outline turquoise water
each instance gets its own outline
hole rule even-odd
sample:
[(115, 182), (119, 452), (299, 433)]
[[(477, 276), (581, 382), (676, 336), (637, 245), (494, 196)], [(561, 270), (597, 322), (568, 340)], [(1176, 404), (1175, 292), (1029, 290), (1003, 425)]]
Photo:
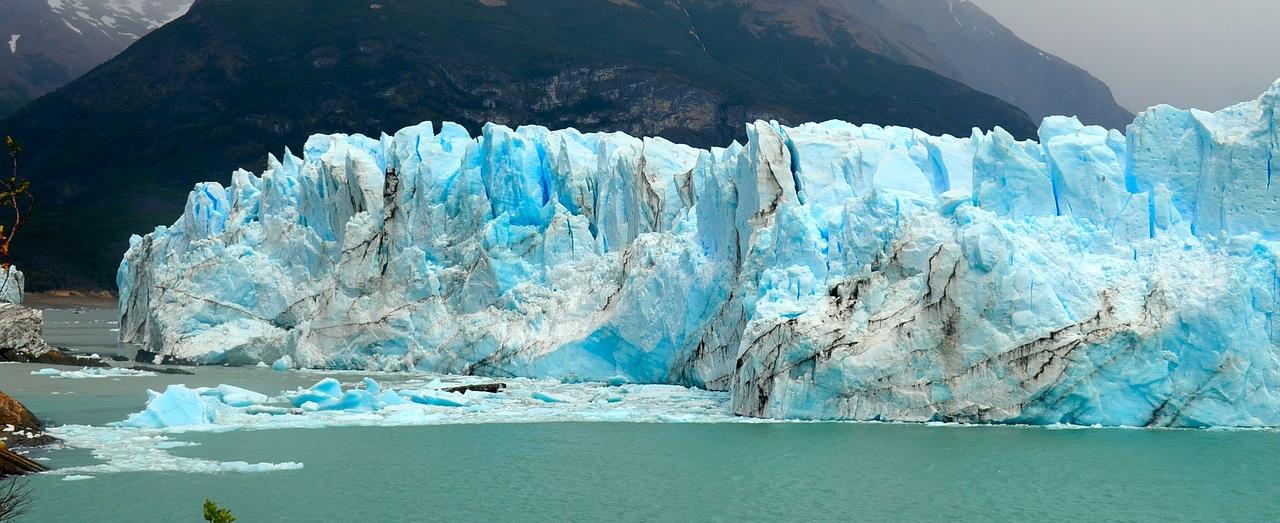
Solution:
[[(51, 474), (33, 479), (37, 509), (24, 521), (199, 521), (199, 504), (209, 496), (233, 510), (241, 521), (602, 521), (862, 520), (867, 521), (1118, 520), (1141, 521), (1280, 521), (1280, 433), (1264, 431), (1195, 431), (793, 423), (751, 424), (543, 423), (265, 430), (174, 435), (175, 439), (199, 444), (170, 451), (183, 456), (254, 462), (302, 462), (305, 469), (250, 474), (140, 473), (97, 474), (91, 479), (72, 482)], [(28, 375), (37, 365), (0, 365), (0, 385), (54, 423), (106, 423), (143, 408), (145, 388), (162, 388), (165, 383), (207, 385), (225, 382), (266, 391), (314, 383), (316, 375), (202, 367), (196, 376), (61, 380)], [(49, 338), (101, 353), (112, 349), (110, 325), (71, 322), (97, 319), (98, 313), (79, 315), (49, 312)], [(40, 453), (54, 468), (95, 462), (84, 449), (55, 449)]]

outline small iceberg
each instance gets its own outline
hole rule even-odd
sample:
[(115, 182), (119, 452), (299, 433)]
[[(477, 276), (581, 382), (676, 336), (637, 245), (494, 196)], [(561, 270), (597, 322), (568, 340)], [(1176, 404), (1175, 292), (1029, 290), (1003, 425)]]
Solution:
[(219, 407), (227, 407), (217, 396), (202, 396), (198, 391), (190, 389), (181, 384), (170, 385), (163, 393), (148, 390), (149, 399), (144, 410), (129, 416), (122, 424), (127, 427), (146, 428), (184, 427), (211, 424)]
[(153, 372), (113, 367), (85, 367), (80, 370), (70, 371), (64, 371), (52, 368), (43, 368), (35, 371), (31, 371), (30, 375), (37, 376), (47, 376), (53, 378), (72, 379), (95, 378), (124, 377), (133, 377), (156, 376), (157, 374)]
[(457, 394), (447, 393), (442, 393), (438, 394), (432, 393), (425, 393), (421, 394), (415, 394), (410, 397), (413, 402), (428, 405), (446, 407), (461, 407), (466, 405), (466, 398), (455, 398), (450, 396), (462, 396)]
[(532, 398), (548, 403), (567, 403), (567, 400), (541, 391), (537, 391), (530, 395)]

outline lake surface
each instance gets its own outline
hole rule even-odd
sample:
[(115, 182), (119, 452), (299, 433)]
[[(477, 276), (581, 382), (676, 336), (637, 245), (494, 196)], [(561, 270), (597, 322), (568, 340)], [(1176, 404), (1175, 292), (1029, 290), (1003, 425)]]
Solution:
[[(809, 423), (603, 423), (561, 422), (254, 430), (169, 434), (170, 440), (195, 444), (167, 450), (173, 455), (204, 459), (303, 463), (303, 469), (254, 473), (126, 472), (92, 474), (91, 480), (67, 481), (65, 475), (45, 474), (34, 478), (35, 510), (25, 521), (200, 521), (200, 504), (207, 496), (232, 510), (241, 521), (737, 521), (741, 520), (986, 521), (999, 520), (1280, 521), (1280, 433), (1272, 431), (1221, 431), (932, 426), (897, 424)], [(225, 382), (270, 394), (316, 382), (321, 374), (248, 368), (198, 368), (197, 375), (61, 380), (29, 374), (42, 365), (0, 364), (0, 386), (53, 424), (105, 425), (144, 408), (147, 388), (159, 390), (171, 382), (205, 387)], [(114, 344), (112, 311), (50, 311), (46, 313), (46, 334), (52, 343), (78, 350), (132, 354), (133, 348)], [(88, 449), (54, 448), (33, 453), (54, 468), (97, 464)], [(342, 374), (343, 382), (360, 376)]]

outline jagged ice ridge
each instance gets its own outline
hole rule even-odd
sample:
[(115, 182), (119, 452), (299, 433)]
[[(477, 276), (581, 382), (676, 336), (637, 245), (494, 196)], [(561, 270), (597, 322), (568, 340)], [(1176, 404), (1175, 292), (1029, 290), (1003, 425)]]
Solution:
[(260, 176), (236, 171), (230, 185), (199, 183), (177, 222), (133, 241), (119, 269), (121, 339), (163, 354), (210, 363), (276, 361), (278, 366), (355, 368), (599, 380), (618, 375), (639, 383), (671, 383), (730, 391), (734, 413), (782, 418), (1168, 426), (1280, 426), (1280, 348), (1276, 334), (1280, 185), (1274, 188), (1280, 81), (1259, 99), (1213, 113), (1159, 106), (1140, 114), (1124, 135), (1064, 117), (1045, 118), (1036, 141), (1017, 141), (1000, 128), (965, 138), (930, 136), (918, 130), (832, 121), (788, 127), (759, 121), (747, 126), (748, 142), (705, 151), (650, 137), (490, 125), (476, 138), (457, 125), (423, 123), (380, 138), (318, 134), (308, 140), (301, 158), (287, 152)]

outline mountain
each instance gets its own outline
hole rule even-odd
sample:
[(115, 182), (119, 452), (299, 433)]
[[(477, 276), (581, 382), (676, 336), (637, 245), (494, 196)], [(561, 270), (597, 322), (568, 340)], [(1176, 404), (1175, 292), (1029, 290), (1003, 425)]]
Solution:
[(1105, 84), (1081, 68), (1025, 42), (976, 5), (964, 0), (738, 0), (752, 8), (745, 23), (762, 25), (783, 24), (795, 35), (828, 44), (848, 37), (860, 47), (906, 64), (918, 66), (959, 81), (1018, 106), (1036, 122), (1050, 115), (1075, 115), (1087, 123), (1122, 129), (1133, 120), (1133, 114), (1120, 107)]
[(226, 179), (235, 168), (262, 168), (265, 151), (300, 144), (310, 133), (345, 131), (375, 133), (427, 120), (459, 122), (474, 134), (488, 121), (656, 135), (700, 146), (723, 146), (744, 136), (744, 122), (772, 118), (784, 123), (831, 119), (904, 125), (967, 136), (972, 127), (1002, 126), (1018, 137), (1032, 136), (1036, 126), (1016, 107), (944, 76), (867, 51), (847, 37), (825, 42), (796, 37), (783, 23), (742, 24), (753, 8), (734, 1), (669, 2), (664, 0), (570, 1), (352, 2), (348, 0), (205, 0), (73, 83), (30, 104), (0, 124), (26, 144), (25, 169), (35, 178), (41, 203), (17, 257), (32, 287), (114, 287), (115, 267), (130, 235), (171, 220), (178, 202), (196, 180)]
[[(1108, 87), (1085, 71), (1025, 42), (968, 0), (736, 0), (754, 18), (783, 23), (791, 32), (830, 43), (833, 30), (845, 33), (860, 47), (907, 64), (926, 68), (1019, 106), (1035, 121), (1053, 114), (1077, 115), (1087, 122), (1122, 129), (1134, 116), (1115, 102)], [(5, 76), (0, 77), (0, 118), (39, 95), (61, 86), (113, 56), (142, 35), (186, 12), (193, 0), (115, 0), (87, 5), (84, 0), (14, 0), (0, 8), (0, 36), (8, 36), (10, 56), (0, 56)]]
[(0, 6), (0, 37), (8, 46), (0, 49), (0, 117), (7, 116), (31, 100), (66, 84), (114, 56), (145, 34), (183, 14), (192, 1), (188, 0), (5, 0)]

